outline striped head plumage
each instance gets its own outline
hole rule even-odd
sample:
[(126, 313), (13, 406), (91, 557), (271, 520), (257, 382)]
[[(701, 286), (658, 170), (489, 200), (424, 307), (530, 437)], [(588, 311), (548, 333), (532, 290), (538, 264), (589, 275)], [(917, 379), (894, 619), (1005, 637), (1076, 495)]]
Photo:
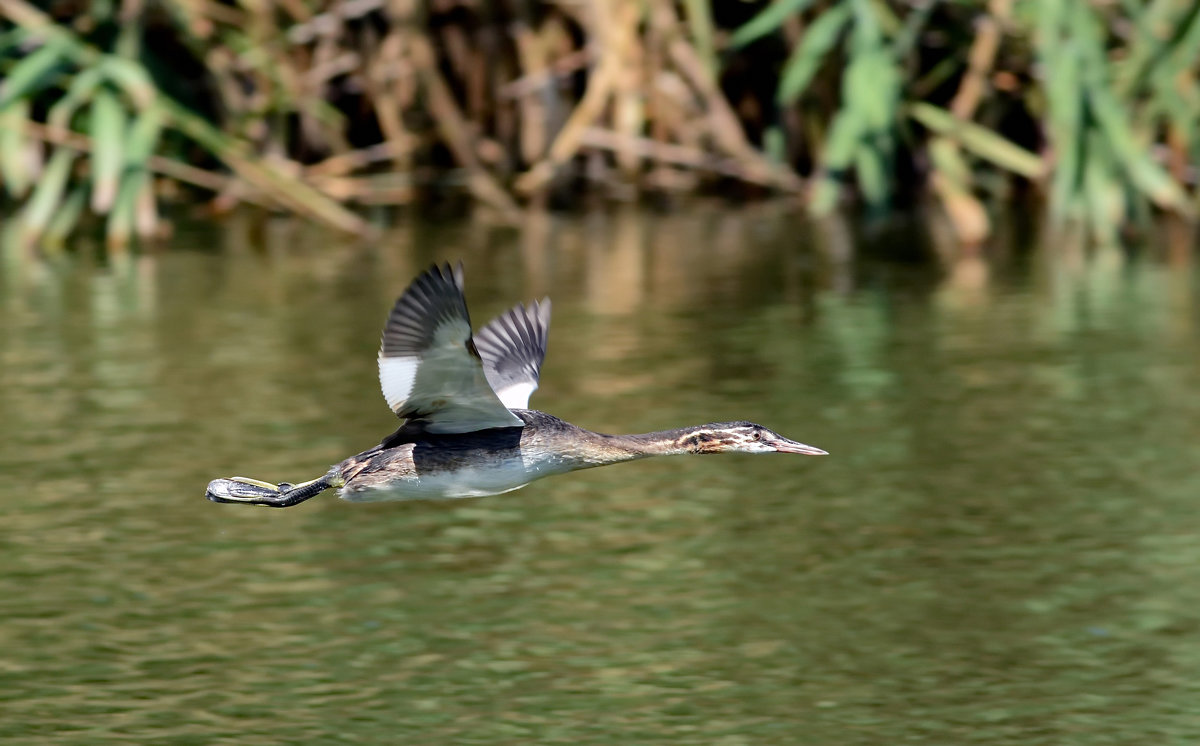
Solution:
[(749, 453), (789, 453), (809, 455), (828, 455), (824, 450), (791, 440), (761, 425), (746, 421), (713, 423), (688, 429), (676, 442), (680, 450), (697, 454), (736, 452)]

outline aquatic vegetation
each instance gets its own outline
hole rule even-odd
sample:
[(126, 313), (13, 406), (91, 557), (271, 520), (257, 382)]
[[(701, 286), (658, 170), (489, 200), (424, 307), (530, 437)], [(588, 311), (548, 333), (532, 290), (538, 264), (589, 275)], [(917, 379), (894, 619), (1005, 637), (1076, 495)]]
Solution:
[(1009, 0), (857, 0), (520, 2), (339, 0), (96, 2), (80, 13), (72, 3), (0, 0), (0, 171), (6, 197), (19, 209), (23, 242), (54, 246), (84, 223), (99, 217), (111, 247), (164, 231), (159, 205), (184, 190), (204, 195), (215, 212), (245, 203), (299, 214), (353, 234), (371, 231), (354, 206), (410, 204), (464, 191), (503, 219), (513, 219), (522, 205), (568, 201), (585, 189), (619, 197), (709, 190), (796, 194), (820, 215), (855, 199), (876, 213), (934, 196), (965, 244), (986, 239), (997, 203), (1043, 197), (1055, 218), (1081, 226), (1105, 243), (1158, 211), (1191, 217), (1196, 209), (1200, 135), (1200, 6), (1189, 1)]

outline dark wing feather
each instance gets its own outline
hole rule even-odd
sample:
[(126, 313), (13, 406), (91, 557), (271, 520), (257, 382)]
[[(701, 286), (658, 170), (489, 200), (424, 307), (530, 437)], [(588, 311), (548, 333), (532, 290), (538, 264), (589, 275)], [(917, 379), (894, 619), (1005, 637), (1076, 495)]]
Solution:
[(527, 408), (530, 395), (538, 388), (540, 369), (546, 355), (551, 307), (549, 297), (528, 306), (519, 304), (490, 322), (476, 335), (475, 341), (483, 361), (483, 368), (488, 381), (502, 402), (509, 408)]
[(417, 277), (396, 301), (389, 314), (382, 336), (380, 357), (399, 357), (420, 354), (433, 345), (435, 334), (443, 325), (461, 323), (470, 329), (469, 314), (463, 293), (462, 265), (452, 268), (448, 265), (433, 266)]
[(439, 433), (457, 433), (497, 427), (520, 427), (524, 423), (508, 410), (488, 383), (471, 334), (469, 317), (463, 293), (462, 267), (434, 266), (416, 279), (395, 303), (384, 328), (379, 356), (379, 372), (382, 391), (389, 405), (398, 416), (428, 432)]

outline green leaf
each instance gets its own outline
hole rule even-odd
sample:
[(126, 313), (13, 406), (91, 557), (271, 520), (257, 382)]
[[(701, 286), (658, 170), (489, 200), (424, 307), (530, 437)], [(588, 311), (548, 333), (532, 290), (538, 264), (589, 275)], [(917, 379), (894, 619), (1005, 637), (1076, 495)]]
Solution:
[(117, 193), (118, 185), (124, 165), (124, 155), (127, 124), (125, 111), (117, 97), (107, 89), (101, 89), (96, 94), (90, 114), (92, 180), (93, 184), (91, 207), (96, 213), (104, 214), (110, 209)]
[(44, 242), (54, 245), (61, 245), (77, 225), (87, 201), (87, 188), (85, 184), (79, 184), (72, 189), (60, 206), (55, 212), (43, 236)]
[(875, 51), (883, 48), (884, 44), (883, 36), (876, 10), (869, 0), (844, 0), (854, 12), (854, 33), (852, 39), (854, 54), (861, 54)]
[[(129, 130), (125, 150), (125, 168), (107, 222), (107, 242), (110, 248), (122, 248), (127, 245), (136, 225), (140, 229), (156, 219), (153, 213), (153, 194), (149, 195), (150, 203), (147, 208), (145, 190), (152, 188), (146, 164), (156, 147), (167, 114), (161, 106), (155, 105), (140, 113)], [(148, 228), (139, 232), (150, 232)]]
[(957, 189), (965, 190), (970, 182), (970, 171), (958, 148), (950, 139), (943, 137), (937, 137), (932, 139), (929, 145), (930, 160), (934, 168)]
[(891, 50), (893, 58), (900, 60), (905, 59), (916, 44), (921, 31), (926, 25), (939, 0), (927, 0), (909, 13), (893, 40)]
[(26, 136), (26, 125), (30, 118), (31, 105), (29, 99), (21, 99), (0, 111), (0, 175), (10, 196), (17, 198), (23, 197), (31, 185), (32, 177), (29, 167), (29, 149), (35, 145)]
[(30, 33), (28, 30), (18, 26), (0, 34), (0, 54), (7, 55), (10, 51), (27, 42), (30, 37)]
[(1083, 129), (1083, 111), (1084, 103), (1079, 72), (1079, 61), (1074, 52), (1074, 45), (1067, 41), (1057, 55), (1057, 64), (1050, 70), (1047, 100), (1052, 145), (1054, 149), (1054, 171), (1051, 189), (1051, 209), (1060, 215), (1064, 214), (1075, 200), (1081, 186), (1082, 164), (1086, 155), (1086, 134)]
[(705, 0), (685, 0), (684, 4), (688, 23), (695, 46), (697, 52), (711, 73), (715, 75), (718, 73), (713, 36), (713, 25), (711, 15), (710, 3)]
[(1088, 92), (1090, 107), (1116, 160), (1120, 163), (1131, 182), (1160, 207), (1184, 211), (1188, 209), (1186, 192), (1151, 156), (1134, 138), (1124, 114), (1124, 110), (1109, 89), (1091, 87)]
[(36, 92), (64, 61), (62, 45), (51, 40), (16, 63), (0, 83), (0, 109), (6, 108), (14, 100), (28, 96)]
[(846, 171), (853, 162), (864, 132), (864, 128), (861, 116), (855, 109), (843, 108), (835, 117), (831, 126), (821, 166), (827, 171)]
[(866, 202), (873, 207), (878, 207), (886, 205), (890, 191), (890, 182), (887, 176), (886, 159), (881, 151), (868, 143), (857, 149), (855, 160), (856, 173), (859, 190)]
[(50, 109), (48, 113), (48, 122), (51, 126), (62, 129), (70, 127), (72, 117), (77, 109), (81, 107), (92, 95), (97, 86), (102, 82), (103, 77), (99, 69), (94, 67), (83, 70), (73, 77), (67, 91)]
[(813, 0), (776, 0), (772, 4), (734, 32), (731, 36), (729, 42), (732, 47), (740, 47), (778, 29), (790, 15), (803, 12), (812, 4)]
[(1088, 221), (1094, 237), (1103, 245), (1115, 245), (1117, 241), (1116, 227), (1122, 222), (1124, 201), (1122, 188), (1111, 166), (1111, 162), (1098, 132), (1092, 130), (1089, 134), (1088, 150), (1089, 156), (1084, 165), (1082, 183)]
[(842, 185), (840, 180), (828, 174), (818, 177), (811, 194), (808, 206), (810, 214), (817, 216), (827, 215), (836, 208)]
[(114, 14), (114, 0), (92, 0), (91, 5), (91, 15), (96, 19), (100, 21), (106, 21), (112, 18)]
[(854, 109), (844, 106), (836, 115), (830, 127), (822, 156), (821, 171), (814, 186), (809, 203), (809, 212), (815, 215), (824, 215), (833, 210), (837, 205), (844, 173), (854, 164), (857, 150), (861, 146), (864, 131), (860, 114)]
[(149, 158), (154, 154), (163, 127), (167, 118), (165, 110), (159, 106), (153, 106), (139, 114), (130, 130), (125, 150), (125, 164), (127, 168), (146, 169)]
[(56, 148), (31, 197), (25, 206), (22, 218), (22, 230), (24, 241), (31, 243), (40, 237), (60, 203), (75, 157), (75, 153), (66, 148)]
[(1036, 17), (1037, 31), (1035, 37), (1038, 55), (1052, 77), (1062, 47), (1061, 30), (1065, 21), (1064, 0), (1042, 0), (1035, 5), (1037, 12)]
[(844, 27), (850, 18), (850, 8), (843, 4), (832, 7), (821, 15), (805, 30), (800, 42), (793, 51), (784, 67), (777, 93), (777, 100), (782, 104), (790, 104), (797, 100), (807, 87), (828, 53), (836, 44)]
[(967, 168), (966, 161), (962, 160), (962, 155), (950, 138), (936, 137), (929, 142), (929, 160), (934, 168), (957, 187), (961, 188), (970, 183), (971, 179), (971, 169)]
[(136, 172), (122, 179), (117, 197), (109, 214), (106, 229), (106, 242), (109, 248), (122, 248), (128, 245), (136, 218), (137, 200), (138, 195), (146, 179), (146, 174), (142, 172)]
[[(894, 36), (901, 32), (902, 28), (902, 23), (897, 15), (891, 8), (886, 0), (871, 0), (870, 4), (873, 17), (876, 22), (887, 36)], [(930, 0), (924, 4), (930, 6), (934, 4), (933, 0)]]
[(781, 127), (777, 125), (769, 127), (765, 130), (763, 138), (764, 142), (763, 148), (764, 152), (771, 161), (777, 164), (785, 162), (787, 158), (786, 138)]
[(1182, 70), (1193, 64), (1200, 54), (1200, 7), (1193, 6), (1190, 16), (1185, 20), (1186, 25), (1181, 28), (1176, 37), (1177, 41), (1171, 52), (1171, 62), (1170, 67), (1175, 70)]
[(1161, 54), (1161, 47), (1153, 31), (1149, 18), (1150, 14), (1143, 0), (1121, 0), (1122, 7), (1133, 31), (1124, 58), (1117, 63), (1117, 90), (1126, 95), (1136, 88), (1141, 78), (1146, 74), (1152, 57)]
[[(1163, 95), (1159, 103), (1166, 118), (1176, 130), (1177, 135), (1181, 137), (1184, 143), (1200, 143), (1200, 88), (1193, 83), (1183, 95)], [(1181, 81), (1180, 88), (1184, 87)]]
[(157, 95), (157, 89), (149, 73), (144, 66), (134, 61), (114, 56), (106, 56), (100, 67), (105, 75), (123, 90), (130, 98), (138, 108), (146, 108), (153, 103)]
[(867, 131), (880, 132), (892, 129), (898, 117), (899, 77), (893, 61), (883, 46), (864, 52), (855, 54), (846, 72), (843, 86), (846, 105), (850, 106), (861, 112), (864, 127)]
[(1044, 164), (1039, 156), (1013, 143), (997, 133), (975, 123), (959, 119), (945, 109), (927, 103), (919, 102), (909, 106), (909, 114), (929, 130), (954, 140), (973, 154), (1000, 167), (1031, 179), (1039, 178), (1044, 172)]

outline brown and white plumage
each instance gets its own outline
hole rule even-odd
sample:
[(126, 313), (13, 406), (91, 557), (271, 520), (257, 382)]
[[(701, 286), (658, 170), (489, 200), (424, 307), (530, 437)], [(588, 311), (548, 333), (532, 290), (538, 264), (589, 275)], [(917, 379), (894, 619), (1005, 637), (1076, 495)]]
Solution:
[(547, 347), (550, 299), (513, 307), (472, 335), (463, 289), (462, 267), (435, 266), (416, 278), (393, 306), (384, 329), (378, 361), (381, 390), (390, 408), (404, 423), (378, 445), (335, 465), (323, 476), (300, 485), (274, 484), (241, 477), (213, 480), (205, 493), (209, 500), (286, 508), (336, 486), (345, 500), (360, 501), (474, 497), (508, 492), (545, 476), (653, 456), (728, 452), (824, 455), (824, 451), (788, 439), (754, 422), (725, 422), (636, 435), (606, 435), (583, 429), (546, 413), (527, 409), (530, 395), (536, 390)]

